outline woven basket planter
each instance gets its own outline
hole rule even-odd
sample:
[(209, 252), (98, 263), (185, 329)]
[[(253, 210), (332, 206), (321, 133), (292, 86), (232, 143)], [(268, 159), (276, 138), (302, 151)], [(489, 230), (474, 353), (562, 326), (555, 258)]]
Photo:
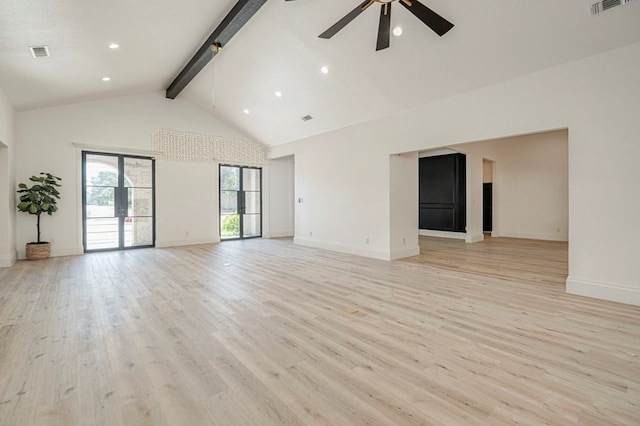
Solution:
[(26, 244), (26, 256), (27, 260), (37, 260), (46, 259), (50, 257), (51, 243), (42, 243), (40, 244)]

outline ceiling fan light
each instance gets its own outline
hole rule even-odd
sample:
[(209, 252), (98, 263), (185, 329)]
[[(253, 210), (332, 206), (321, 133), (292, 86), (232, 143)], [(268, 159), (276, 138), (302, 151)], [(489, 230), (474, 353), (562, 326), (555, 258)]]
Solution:
[(322, 66), (320, 70), (323, 74), (328, 74), (329, 72), (329, 68), (326, 66)]
[(397, 26), (397, 27), (394, 28), (392, 32), (394, 36), (396, 36), (397, 37), (402, 35), (403, 31), (402, 27)]

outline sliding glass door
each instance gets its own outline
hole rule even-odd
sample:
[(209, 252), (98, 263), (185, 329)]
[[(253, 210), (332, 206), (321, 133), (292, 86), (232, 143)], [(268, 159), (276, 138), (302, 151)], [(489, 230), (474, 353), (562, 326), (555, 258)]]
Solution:
[(155, 164), (153, 159), (145, 157), (83, 152), (83, 241), (85, 252), (101, 250), (114, 250), (141, 247), (153, 247), (155, 239), (155, 219), (154, 180)]
[(220, 233), (221, 239), (253, 238), (261, 236), (261, 206), (262, 202), (261, 193), (261, 168), (255, 168), (236, 166), (221, 165), (219, 171), (220, 193), (219, 192), (220, 210), (219, 218), (220, 222)]

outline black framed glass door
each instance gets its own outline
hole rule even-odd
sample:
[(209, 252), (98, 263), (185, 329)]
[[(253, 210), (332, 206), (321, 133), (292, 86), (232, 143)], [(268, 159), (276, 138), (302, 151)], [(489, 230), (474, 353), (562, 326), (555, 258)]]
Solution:
[(155, 199), (154, 195), (155, 163), (153, 159), (146, 157), (87, 152), (83, 152), (82, 159), (83, 189), (83, 243), (85, 252), (105, 250), (114, 250), (154, 246), (155, 238)]
[(261, 209), (262, 205), (261, 188), (261, 168), (224, 165), (219, 166), (219, 180), (220, 186), (219, 197), (220, 213), (219, 211), (220, 235), (222, 240), (228, 239), (249, 238), (261, 237)]

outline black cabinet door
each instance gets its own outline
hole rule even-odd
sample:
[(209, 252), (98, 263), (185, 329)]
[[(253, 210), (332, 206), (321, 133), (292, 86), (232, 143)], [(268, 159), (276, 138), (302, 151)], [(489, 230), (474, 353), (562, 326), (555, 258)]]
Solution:
[(451, 154), (447, 155), (421, 158), (419, 164), (419, 229), (425, 229), (459, 232), (465, 232), (466, 228), (466, 156), (462, 154)]

